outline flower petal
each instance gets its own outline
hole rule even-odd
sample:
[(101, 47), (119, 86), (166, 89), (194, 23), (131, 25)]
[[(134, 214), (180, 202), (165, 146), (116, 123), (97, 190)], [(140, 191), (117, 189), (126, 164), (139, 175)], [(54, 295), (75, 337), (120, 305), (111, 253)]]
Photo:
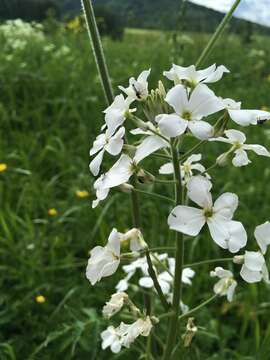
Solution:
[(241, 222), (235, 221), (230, 221), (228, 224), (229, 235), (230, 235), (228, 242), (228, 249), (231, 253), (235, 253), (239, 251), (242, 248), (246, 246), (247, 242), (247, 234), (245, 229)]
[(160, 114), (162, 115), (158, 115), (155, 119), (158, 124), (160, 130), (163, 135), (171, 138), (172, 137), (176, 137), (182, 134), (186, 131), (187, 125), (188, 122), (180, 117), (176, 114)]
[(245, 253), (244, 264), (249, 270), (254, 271), (262, 271), (263, 267), (264, 263), (265, 265), (265, 260), (261, 252), (257, 251), (258, 252), (250, 251), (246, 251)]
[(207, 77), (204, 81), (204, 82), (209, 83), (213, 83), (219, 81), (222, 77), (224, 73), (229, 73), (230, 71), (223, 65), (221, 65), (217, 67), (216, 70), (209, 75)]
[(246, 139), (246, 137), (244, 133), (240, 131), (234, 129), (230, 129), (225, 131), (225, 134), (230, 141), (231, 143), (238, 142), (241, 144), (245, 143)]
[(147, 136), (137, 148), (134, 158), (134, 162), (138, 163), (145, 158), (156, 151), (160, 149), (168, 146), (168, 143), (160, 137), (155, 135), (150, 135), (152, 136)]
[(267, 250), (267, 246), (270, 245), (270, 225), (269, 221), (266, 222), (256, 227), (255, 230), (254, 234), (257, 242), (263, 254), (265, 254)]
[(239, 149), (235, 151), (235, 155), (232, 161), (232, 163), (235, 167), (239, 167), (248, 165), (250, 162), (250, 161), (245, 150), (241, 149)]
[(210, 181), (206, 178), (200, 175), (199, 175), (192, 177), (189, 181), (187, 185), (188, 193), (187, 193), (189, 198), (194, 202), (203, 208), (211, 208), (212, 206), (212, 197), (210, 191), (212, 187), (212, 185)]
[(188, 100), (187, 91), (185, 87), (181, 85), (177, 85), (170, 89), (165, 97), (165, 101), (171, 106), (172, 106), (176, 113), (180, 115), (181, 113), (187, 109), (188, 105)]
[(230, 220), (232, 219), (234, 213), (238, 206), (238, 197), (236, 194), (227, 192), (223, 194), (215, 201), (213, 209), (215, 213), (218, 213), (219, 215), (224, 217), (225, 219)]
[(188, 235), (193, 236), (197, 236), (205, 223), (205, 219), (203, 215), (203, 211), (192, 207), (184, 206), (176, 206), (169, 215), (168, 220), (168, 224), (170, 229), (181, 232)]
[(270, 153), (269, 152), (264, 146), (260, 145), (257, 145), (253, 144), (251, 145), (245, 145), (244, 144), (243, 149), (247, 150), (251, 150), (255, 152), (258, 155), (269, 157), (270, 157)]
[(91, 171), (94, 176), (97, 176), (100, 170), (100, 168), (103, 158), (104, 154), (104, 150), (101, 150), (90, 163), (89, 166), (90, 171)]
[(132, 175), (132, 161), (130, 157), (125, 154), (122, 154), (118, 161), (114, 164), (112, 168), (107, 172), (103, 182), (103, 187), (106, 188), (111, 188), (122, 184), (128, 181), (129, 179)]
[(159, 172), (161, 174), (173, 174), (174, 172), (173, 164), (170, 162), (165, 164), (164, 164), (160, 167)]
[(249, 283), (253, 283), (260, 282), (262, 279), (262, 273), (258, 271), (254, 271), (250, 270), (244, 265), (243, 265), (240, 272), (240, 276), (247, 282)]
[(265, 120), (269, 120), (270, 118), (270, 113), (265, 111), (257, 110), (246, 110), (242, 109), (244, 110), (228, 110), (230, 116), (233, 121), (242, 126), (246, 126), (251, 125), (249, 124), (255, 125), (259, 122), (257, 121)]
[(107, 151), (112, 155), (118, 155), (121, 151), (124, 143), (123, 139), (122, 139), (125, 133), (125, 128), (123, 127), (121, 127), (116, 133), (113, 137), (110, 138), (108, 143), (105, 147), (106, 151)]
[(201, 140), (206, 140), (210, 138), (214, 135), (214, 129), (212, 125), (204, 121), (189, 121), (188, 123), (188, 127), (193, 135), (197, 138)]
[(217, 112), (224, 109), (224, 105), (221, 99), (216, 96), (213, 91), (209, 89), (206, 85), (202, 84), (198, 84), (193, 91), (190, 98), (189, 104), (189, 108), (192, 113), (193, 118), (201, 119), (201, 118)]

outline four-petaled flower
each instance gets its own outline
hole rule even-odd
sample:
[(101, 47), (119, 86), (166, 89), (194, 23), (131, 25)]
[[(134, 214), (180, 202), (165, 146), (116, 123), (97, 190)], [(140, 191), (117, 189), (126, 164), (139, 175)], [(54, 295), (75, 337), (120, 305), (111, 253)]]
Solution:
[(162, 134), (168, 137), (176, 137), (184, 133), (188, 128), (196, 138), (203, 140), (210, 138), (214, 133), (214, 129), (208, 122), (202, 121), (202, 118), (215, 113), (225, 108), (221, 99), (219, 99), (205, 84), (199, 84), (192, 92), (189, 98), (187, 90), (183, 85), (177, 85), (170, 90), (169, 91), (165, 99), (168, 104), (174, 109), (175, 113), (171, 114), (160, 114), (155, 119), (159, 127)]
[(227, 143), (232, 145), (232, 147), (229, 151), (225, 153), (220, 155), (220, 156), (217, 160), (217, 162), (226, 160), (227, 156), (232, 152), (235, 154), (233, 158), (232, 163), (234, 166), (239, 167), (247, 165), (251, 162), (247, 155), (246, 150), (252, 150), (257, 154), (263, 156), (270, 157), (269, 151), (264, 147), (260, 145), (252, 144), (251, 145), (245, 144), (246, 138), (245, 134), (237, 130), (232, 129), (225, 131), (226, 138), (224, 137), (218, 137), (209, 140), (212, 141), (217, 141)]
[(127, 96), (130, 100), (144, 100), (147, 98), (148, 94), (148, 84), (147, 80), (150, 73), (151, 69), (143, 71), (138, 77), (137, 80), (133, 77), (129, 79), (129, 86), (126, 88), (122, 87), (124, 86), (119, 86), (119, 89), (123, 91)]
[(128, 295), (124, 292), (119, 292), (114, 294), (113, 294), (110, 299), (104, 306), (102, 311), (103, 315), (105, 318), (109, 318), (111, 317), (121, 310), (128, 298)]
[(201, 70), (196, 70), (196, 68), (193, 64), (187, 67), (183, 67), (178, 65), (173, 64), (171, 69), (163, 73), (168, 79), (174, 81), (175, 85), (183, 83), (190, 87), (194, 87), (200, 83), (213, 83), (219, 81), (222, 77), (224, 72), (225, 73), (231, 72), (223, 65), (216, 67), (216, 64), (214, 64), (205, 69)]
[(247, 240), (247, 235), (243, 226), (240, 222), (231, 220), (238, 205), (238, 198), (236, 194), (230, 193), (224, 193), (213, 204), (211, 192), (212, 185), (210, 181), (201, 175), (192, 177), (187, 185), (188, 193), (188, 197), (203, 209), (198, 209), (190, 206), (178, 205), (173, 209), (168, 218), (168, 222), (170, 229), (178, 231), (191, 236), (197, 236), (206, 222), (208, 226), (213, 240), (221, 247), (233, 253), (238, 252), (240, 248), (245, 247)]
[(121, 127), (113, 136), (110, 136), (108, 130), (106, 132), (99, 135), (97, 137), (93, 144), (93, 146), (90, 151), (90, 156), (97, 154), (91, 162), (89, 166), (90, 170), (94, 176), (98, 175), (105, 151), (114, 156), (118, 155), (121, 151), (124, 143), (123, 138), (125, 134), (125, 128)]
[(105, 247), (97, 246), (90, 251), (91, 256), (88, 261), (86, 272), (86, 276), (92, 285), (94, 285), (104, 277), (107, 277), (115, 273), (120, 263), (120, 241), (121, 237), (115, 228), (111, 232), (109, 236), (107, 245)]

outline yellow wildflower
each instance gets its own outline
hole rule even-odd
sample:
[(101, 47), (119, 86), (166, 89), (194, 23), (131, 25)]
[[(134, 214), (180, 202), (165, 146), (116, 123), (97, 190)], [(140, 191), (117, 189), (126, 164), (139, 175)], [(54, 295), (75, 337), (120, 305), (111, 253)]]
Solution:
[(0, 172), (3, 172), (7, 170), (7, 164), (3, 163), (0, 163)]
[(59, 213), (58, 212), (55, 208), (50, 208), (48, 211), (48, 215), (51, 216), (55, 216)]
[(86, 190), (77, 190), (75, 193), (77, 197), (81, 198), (85, 198), (89, 196), (90, 195), (88, 191)]
[(38, 297), (37, 295), (35, 299), (36, 301), (36, 302), (41, 304), (46, 302), (46, 298), (42, 295), (38, 295)]
[(270, 73), (266, 78), (267, 81), (270, 82)]

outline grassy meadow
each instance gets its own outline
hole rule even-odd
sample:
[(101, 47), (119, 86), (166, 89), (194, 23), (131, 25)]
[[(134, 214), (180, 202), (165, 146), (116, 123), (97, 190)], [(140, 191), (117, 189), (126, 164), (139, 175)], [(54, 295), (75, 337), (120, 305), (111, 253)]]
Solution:
[[(139, 342), (130, 350), (124, 350), (117, 356), (108, 351), (100, 351), (100, 333), (108, 324), (101, 316), (101, 309), (122, 274), (118, 271), (117, 276), (104, 279), (93, 288), (84, 276), (89, 250), (97, 244), (105, 244), (112, 227), (116, 226), (121, 232), (131, 226), (130, 201), (128, 194), (112, 191), (110, 197), (93, 211), (90, 203), (95, 197), (92, 187), (93, 179), (89, 172), (89, 149), (103, 122), (104, 100), (86, 32), (75, 32), (61, 28), (45, 33), (44, 38), (27, 41), (26, 47), (3, 48), (0, 55), (0, 163), (8, 165), (0, 173), (0, 268), (1, 272), (0, 309), (0, 360), (51, 359), (135, 359)], [(199, 331), (191, 346), (186, 351), (190, 359), (227, 360), (270, 359), (270, 288), (263, 284), (249, 285), (239, 281), (236, 299), (231, 305), (223, 297), (195, 316)], [(168, 70), (172, 62), (188, 65), (195, 63), (209, 35), (187, 34), (193, 40), (174, 44), (170, 33), (136, 30), (126, 30), (123, 41), (116, 42), (104, 37), (104, 47), (114, 88), (117, 93), (117, 85), (126, 84), (130, 76), (137, 76), (143, 69), (152, 68), (150, 86), (155, 87), (164, 70)], [(231, 70), (231, 74), (225, 75), (224, 79), (211, 87), (221, 96), (243, 101), (243, 108), (270, 108), (270, 39), (257, 36), (248, 44), (240, 37), (226, 33), (222, 38), (205, 65), (213, 63), (223, 64)], [(243, 222), (250, 236), (252, 246), (254, 227), (270, 218), (270, 160), (250, 154), (252, 165), (239, 169), (229, 167), (214, 169), (210, 175), (216, 177), (214, 189), (215, 196), (227, 190), (237, 193), (241, 201), (235, 217)], [(169, 205), (142, 194), (140, 200), (143, 217), (143, 230), (147, 243), (169, 244), (170, 237), (166, 222)], [(215, 246), (205, 230), (198, 238), (187, 240), (185, 262), (190, 263), (199, 260), (229, 255)], [(184, 302), (192, 307), (211, 296), (213, 284), (207, 280), (211, 267), (197, 268), (192, 287), (184, 289)], [(249, 143), (258, 143), (270, 148), (270, 125), (246, 128)], [(210, 166), (214, 160), (227, 146), (211, 142), (203, 149), (205, 166)], [(140, 186), (147, 192), (157, 186), (163, 195), (170, 195), (171, 189), (162, 184)], [(152, 160), (147, 160), (144, 167), (151, 170)], [(167, 332), (163, 324), (157, 328), (159, 332)], [(135, 301), (142, 301), (140, 292)], [(164, 86), (172, 85), (164, 79)]]

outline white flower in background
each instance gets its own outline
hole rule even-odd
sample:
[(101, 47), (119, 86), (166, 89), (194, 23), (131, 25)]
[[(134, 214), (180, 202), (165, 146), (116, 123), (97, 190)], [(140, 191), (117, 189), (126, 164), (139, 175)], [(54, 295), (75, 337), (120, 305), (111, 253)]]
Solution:
[(229, 73), (230, 71), (223, 65), (217, 66), (214, 64), (207, 68), (202, 70), (197, 71), (195, 66), (193, 65), (187, 67), (183, 67), (178, 65), (173, 64), (171, 69), (163, 73), (168, 79), (174, 81), (175, 85), (187, 82), (188, 87), (194, 87), (200, 83), (213, 83), (219, 81), (222, 77), (224, 73)]
[(120, 263), (120, 236), (116, 229), (113, 229), (109, 236), (107, 245), (105, 247), (97, 246), (90, 251), (91, 256), (88, 261), (86, 272), (86, 276), (92, 285), (94, 285), (104, 277), (107, 277), (115, 273)]
[(120, 292), (113, 294), (108, 302), (106, 302), (105, 306), (104, 306), (102, 311), (103, 315), (105, 318), (109, 318), (111, 317), (121, 310), (125, 303), (128, 298), (128, 295), (124, 292)]
[(114, 156), (118, 155), (121, 151), (124, 143), (123, 138), (125, 134), (125, 128), (121, 127), (113, 136), (109, 136), (107, 131), (97, 136), (96, 140), (94, 141), (93, 146), (90, 151), (90, 156), (97, 154), (91, 162), (89, 166), (90, 170), (94, 176), (98, 175), (105, 151)]
[[(192, 279), (195, 275), (195, 271), (190, 268), (184, 268), (182, 271), (182, 281), (183, 283), (188, 285), (192, 285)], [(176, 273), (175, 272), (175, 258), (168, 258), (169, 269), (172, 274)]]
[(136, 252), (144, 249), (147, 248), (147, 245), (140, 230), (136, 228), (133, 228), (125, 233), (121, 234), (121, 242), (129, 241), (130, 250), (133, 252)]
[(247, 155), (246, 150), (252, 150), (257, 154), (263, 156), (270, 157), (270, 154), (266, 148), (260, 145), (251, 144), (251, 145), (245, 144), (246, 138), (245, 134), (237, 130), (232, 129), (227, 131), (226, 129), (225, 134), (227, 138), (223, 137), (218, 137), (209, 140), (212, 141), (217, 141), (227, 143), (232, 145), (232, 148), (228, 152), (221, 155), (217, 160), (226, 158), (232, 151), (235, 155), (232, 161), (232, 164), (237, 167), (248, 165), (251, 161), (249, 159)]
[(241, 276), (246, 282), (251, 283), (259, 282), (263, 279), (266, 283), (270, 283), (268, 270), (265, 261), (264, 256), (267, 250), (267, 247), (270, 243), (270, 222), (266, 222), (260, 225), (255, 228), (254, 236), (260, 248), (260, 251), (246, 251), (244, 257), (244, 262), (241, 269), (240, 274)]
[(212, 185), (210, 181), (204, 177), (199, 175), (191, 178), (191, 179), (187, 185), (188, 193), (188, 197), (203, 209), (180, 205), (175, 207), (170, 214), (168, 218), (168, 224), (170, 229), (178, 231), (191, 236), (197, 236), (200, 232), (203, 226), (207, 223), (211, 235), (213, 239), (218, 245), (224, 249), (229, 249), (230, 252), (234, 253), (239, 251), (239, 249), (245, 246), (247, 241), (247, 235), (243, 226), (240, 222), (231, 220), (238, 205), (238, 198), (236, 194), (230, 193), (224, 193), (213, 204), (211, 192)]
[(110, 347), (112, 352), (116, 353), (120, 352), (121, 348), (124, 347), (129, 348), (131, 344), (135, 341), (137, 337), (142, 336), (146, 337), (149, 335), (152, 328), (152, 323), (149, 316), (145, 318), (140, 318), (132, 324), (126, 324), (122, 322), (117, 328), (110, 326), (104, 331), (101, 333), (102, 343), (102, 348), (103, 350)]
[(104, 185), (104, 181), (106, 177), (106, 174), (102, 174), (95, 182), (93, 187), (96, 192), (96, 195), (97, 199), (92, 202), (92, 208), (94, 208), (98, 206), (99, 202), (107, 198), (110, 189), (105, 187)]
[(266, 111), (262, 110), (256, 110), (250, 109), (252, 110), (241, 109), (241, 102), (236, 102), (232, 99), (228, 98), (222, 100), (226, 109), (227, 109), (231, 119), (236, 123), (241, 126), (257, 125), (258, 123), (262, 121), (269, 120), (270, 118), (270, 113)]
[(233, 273), (231, 271), (223, 269), (222, 267), (216, 267), (215, 270), (210, 272), (210, 276), (213, 277), (217, 277), (221, 279), (214, 285), (214, 293), (221, 296), (227, 296), (227, 300), (230, 302), (232, 301), (236, 286), (237, 286), (237, 282), (235, 281), (233, 277)]
[(126, 88), (119, 86), (119, 89), (125, 93), (128, 97), (129, 99), (134, 100), (144, 100), (147, 98), (148, 94), (148, 84), (147, 80), (149, 75), (151, 71), (151, 69), (143, 71), (138, 77), (137, 80), (133, 77), (129, 79), (129, 86)]
[(136, 111), (136, 109), (129, 109), (130, 104), (133, 100), (129, 98), (125, 99), (123, 95), (121, 94), (116, 96), (113, 102), (108, 108), (104, 110), (105, 116), (105, 121), (108, 129), (107, 130), (107, 136), (109, 137), (113, 135), (117, 129), (119, 127), (123, 124), (126, 119), (128, 113)]
[[(201, 161), (202, 155), (200, 154), (194, 154), (189, 157), (181, 164), (179, 164), (181, 173), (181, 176), (183, 184), (186, 184), (191, 177), (193, 176), (193, 172), (194, 170), (199, 172), (200, 173), (204, 173), (205, 171), (205, 167), (201, 164), (197, 162)], [(170, 162), (165, 164), (160, 167), (159, 172), (161, 174), (173, 174), (174, 172), (173, 164)], [(211, 177), (207, 174), (205, 175), (209, 178)]]
[(201, 120), (202, 118), (217, 112), (225, 108), (223, 103), (205, 84), (199, 84), (193, 91), (189, 99), (188, 93), (184, 86), (178, 84), (169, 91), (165, 99), (168, 104), (174, 109), (175, 113), (171, 114), (160, 114), (155, 119), (159, 127), (162, 134), (168, 137), (176, 137), (184, 133), (188, 128), (197, 139), (205, 140), (213, 136), (214, 130), (211, 124)]
[(122, 322), (116, 329), (114, 326), (110, 326), (105, 330), (101, 333), (102, 343), (102, 349), (104, 350), (109, 347), (113, 353), (119, 353), (123, 345), (123, 335), (126, 331), (129, 325), (127, 325)]

